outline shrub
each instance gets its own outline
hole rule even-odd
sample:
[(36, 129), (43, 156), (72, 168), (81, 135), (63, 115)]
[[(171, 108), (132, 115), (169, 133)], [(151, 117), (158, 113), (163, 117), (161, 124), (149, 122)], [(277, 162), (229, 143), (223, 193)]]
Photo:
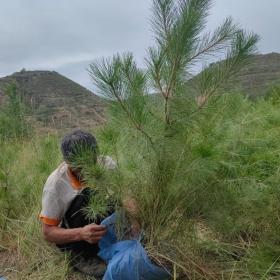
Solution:
[[(109, 115), (110, 121), (102, 136), (110, 141), (114, 135), (115, 156), (119, 164), (118, 176), (107, 178), (106, 183), (89, 176), (88, 181), (97, 186), (99, 190), (110, 189), (121, 199), (128, 195), (136, 199), (139, 206), (138, 218), (141, 223), (144, 234), (143, 244), (152, 258), (160, 263), (168, 263), (178, 267), (191, 279), (211, 278), (216, 279), (222, 275), (221, 271), (216, 269), (217, 259), (211, 261), (205, 256), (211, 253), (199, 238), (197, 221), (216, 230), (218, 235), (229, 233), (235, 238), (234, 219), (239, 210), (240, 186), (231, 186), (223, 177), (219, 178), (219, 173), (234, 177), (237, 173), (235, 164), (220, 161), (224, 156), (217, 146), (225, 137), (231, 117), (235, 116), (238, 105), (244, 102), (239, 98), (221, 97), (241, 68), (255, 51), (258, 36), (245, 33), (229, 18), (211, 34), (203, 34), (211, 2), (207, 0), (173, 1), (169, 0), (154, 0), (153, 5), (153, 15), (152, 22), (157, 46), (148, 50), (147, 70), (138, 68), (131, 54), (116, 55), (111, 59), (103, 59), (90, 65), (90, 73), (101, 95), (113, 101)], [(214, 64), (209, 63), (198, 76), (191, 78), (191, 70), (193, 65), (221, 52), (226, 54), (224, 60)], [(227, 250), (218, 244), (216, 250)], [(149, 94), (151, 90), (157, 93), (154, 97)], [(225, 263), (228, 258), (223, 254)]]
[(22, 101), (22, 97), (19, 92), (15, 83), (11, 83), (7, 85), (4, 91), (7, 97), (7, 101), (1, 105), (0, 120), (0, 139), (22, 138), (30, 134), (31, 128), (27, 121), (26, 114), (27, 109), (25, 107)]

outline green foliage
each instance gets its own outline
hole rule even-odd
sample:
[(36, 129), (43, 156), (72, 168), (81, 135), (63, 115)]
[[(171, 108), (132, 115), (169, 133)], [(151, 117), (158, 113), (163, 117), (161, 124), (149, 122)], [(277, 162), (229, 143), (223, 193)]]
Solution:
[[(113, 101), (109, 114), (110, 121), (107, 126), (108, 131), (115, 131), (114, 153), (119, 165), (119, 179), (113, 186), (118, 186), (122, 197), (129, 195), (137, 200), (139, 207), (139, 216), (145, 236), (144, 244), (152, 258), (164, 262), (170, 262), (179, 267), (185, 275), (192, 279), (244, 278), (263, 279), (270, 276), (272, 280), (279, 267), (278, 251), (269, 249), (278, 245), (278, 229), (276, 219), (279, 208), (275, 202), (279, 196), (279, 187), (273, 183), (278, 174), (279, 158), (277, 151), (279, 115), (275, 103), (261, 101), (256, 104), (252, 104), (242, 96), (228, 93), (241, 68), (249, 62), (251, 55), (256, 52), (257, 35), (245, 32), (233, 23), (231, 19), (226, 19), (220, 27), (211, 34), (203, 34), (211, 1), (203, 0), (176, 1), (168, 0), (154, 0), (152, 22), (157, 46), (149, 49), (147, 61), (147, 71), (138, 68), (131, 54), (116, 55), (111, 59), (105, 59), (90, 66), (90, 73), (101, 94)], [(205, 68), (198, 76), (192, 78), (192, 67), (201, 60), (205, 63)], [(204, 62), (211, 56), (223, 53), (226, 59), (214, 64)], [(151, 88), (157, 93), (154, 97), (149, 96)], [(262, 266), (258, 268), (259, 259), (263, 261)], [(206, 233), (199, 227), (202, 223)]]
[[(279, 137), (280, 112), (278, 103), (274, 104), (269, 100), (260, 100), (254, 103), (236, 93), (224, 95), (218, 100), (209, 102), (189, 128), (187, 132), (185, 151), (177, 151), (181, 144), (174, 141), (168, 152), (168, 159), (156, 158), (145, 137), (139, 137), (139, 132), (113, 122), (96, 132), (101, 154), (111, 154), (118, 162), (119, 170), (107, 172), (100, 170), (100, 176), (90, 173), (91, 185), (98, 190), (105, 190), (92, 203), (89, 214), (96, 215), (104, 210), (106, 192), (116, 192), (119, 201), (123, 195), (132, 192), (140, 203), (140, 215), (145, 230), (146, 248), (153, 258), (158, 259), (161, 253), (177, 262), (177, 272), (182, 264), (190, 279), (279, 279), (280, 264), (279, 259), (280, 176)], [(37, 218), (40, 208), (42, 188), (47, 177), (57, 166), (61, 160), (57, 135), (40, 138), (34, 136), (31, 141), (6, 141), (1, 143), (0, 169), (8, 174), (0, 179), (0, 222), (1, 228), (0, 251), (4, 248), (16, 248), (17, 265), (6, 266), (0, 271), (18, 271), (17, 277), (27, 279), (67, 279), (67, 261), (42, 241), (40, 227)], [(176, 176), (170, 177), (172, 168), (178, 171)], [(8, 178), (8, 192), (4, 187)], [(53, 272), (54, 265), (60, 267)], [(154, 240), (149, 239), (154, 235)]]
[[(61, 161), (61, 158), (58, 147), (58, 140), (57, 136), (51, 136), (39, 138), (33, 134), (31, 139), (9, 139), (1, 140), (0, 171), (0, 260), (0, 271), (6, 276), (11, 279), (65, 279), (68, 272), (68, 260), (47, 244), (42, 239), (41, 225), (38, 220), (41, 206), (41, 197), (44, 183), (49, 175), (58, 165)], [(2, 262), (4, 256), (8, 256), (9, 262)], [(59, 266), (53, 271), (55, 265)]]
[(11, 83), (5, 87), (4, 92), (7, 98), (7, 102), (1, 105), (0, 120), (0, 139), (9, 138), (22, 138), (26, 136), (30, 133), (31, 128), (26, 119), (26, 109), (22, 101), (22, 97), (17, 88), (16, 83)]
[(266, 94), (266, 99), (272, 100), (270, 101), (274, 104), (278, 104), (280, 101), (280, 83), (277, 83), (270, 87), (270, 88)]
[(279, 150), (279, 105), (263, 100), (253, 103), (242, 96), (235, 93), (225, 95), (205, 108), (187, 132), (185, 150), (179, 149), (181, 144), (168, 139), (164, 153), (155, 156), (152, 149), (147, 150), (146, 138), (140, 138), (138, 134), (124, 127), (122, 131), (113, 122), (101, 132), (100, 139), (105, 147), (112, 142), (112, 130), (118, 131), (115, 142), (121, 179), (113, 181), (124, 194), (132, 192), (140, 204), (140, 216), (147, 240), (145, 244), (151, 256), (162, 254), (188, 269), (188, 276), (197, 271), (193, 279), (210, 278), (213, 272), (217, 280), (224, 275), (225, 279), (249, 279), (278, 279), (280, 266), (279, 257), (279, 167), (280, 163)]
[[(279, 135), (280, 115), (277, 89), (271, 98), (253, 103), (241, 95), (228, 90), (241, 68), (255, 51), (256, 35), (246, 33), (228, 19), (213, 33), (202, 34), (211, 1), (203, 0), (154, 0), (153, 27), (155, 32), (156, 46), (149, 49), (147, 61), (148, 70), (138, 69), (131, 54), (116, 55), (111, 59), (104, 59), (91, 65), (91, 74), (101, 93), (112, 101), (107, 125), (96, 134), (100, 145), (100, 154), (111, 154), (118, 163), (118, 170), (108, 172), (97, 166), (87, 154), (76, 160), (78, 167), (82, 166), (88, 182), (98, 193), (87, 210), (90, 216), (102, 214), (109, 201), (118, 206), (123, 198), (131, 196), (137, 200), (139, 208), (138, 216), (144, 233), (143, 243), (149, 254), (155, 261), (171, 265), (190, 279), (280, 279), (279, 223), (280, 211), (279, 201), (280, 197), (279, 181), (280, 177)], [(26, 258), (30, 264), (17, 269), (28, 279), (66, 279), (66, 263), (59, 259), (41, 243), (39, 228), (34, 218), (39, 211), (42, 186), (47, 177), (60, 161), (56, 136), (43, 139), (35, 139), (31, 142), (1, 142), (7, 148), (0, 164), (1, 188), (8, 182), (8, 198), (5, 186), (1, 191), (0, 203), (1, 231), (13, 238), (13, 244), (17, 243), (19, 254)], [(225, 53), (226, 61), (206, 66), (201, 75), (191, 79), (191, 71), (194, 64), (221, 53)], [(54, 276), (51, 272), (54, 263), (62, 263)], [(149, 96), (151, 89), (157, 93)]]

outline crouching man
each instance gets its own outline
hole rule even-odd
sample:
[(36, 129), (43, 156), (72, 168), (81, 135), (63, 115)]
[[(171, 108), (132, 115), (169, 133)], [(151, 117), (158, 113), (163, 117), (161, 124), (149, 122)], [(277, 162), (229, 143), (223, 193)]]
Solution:
[[(66, 135), (62, 140), (61, 149), (64, 161), (48, 178), (43, 189), (41, 217), (43, 235), (46, 240), (55, 244), (64, 251), (68, 251), (71, 255), (72, 265), (81, 272), (98, 278), (102, 277), (106, 269), (106, 265), (97, 255), (99, 251), (98, 243), (106, 233), (106, 227), (101, 225), (101, 219), (91, 221), (83, 210), (87, 205), (93, 192), (90, 188), (86, 187), (81, 174), (81, 170), (74, 168), (75, 164), (72, 161), (81, 146), (91, 152), (96, 163), (104, 165), (105, 169), (114, 169), (116, 166), (115, 162), (108, 156), (97, 156), (98, 150), (96, 140), (90, 133), (78, 130)], [(113, 210), (108, 207), (108, 216), (112, 214)]]
[[(84, 131), (78, 130), (64, 136), (61, 145), (61, 150), (64, 161), (48, 178), (44, 187), (42, 201), (42, 210), (40, 216), (44, 238), (48, 241), (54, 243), (62, 250), (70, 253), (72, 265), (81, 272), (88, 275), (93, 276), (97, 279), (114, 280), (138, 280), (142, 279), (149, 280), (165, 279), (169, 278), (168, 272), (152, 263), (140, 241), (141, 240), (140, 227), (135, 215), (138, 211), (136, 200), (130, 197), (125, 198), (122, 203), (124, 211), (114, 212), (113, 206), (108, 205), (107, 215), (101, 217), (91, 221), (84, 208), (88, 206), (90, 199), (95, 193), (94, 189), (87, 187), (83, 177), (81, 168), (77, 168), (74, 158), (79, 158), (79, 152), (86, 150), (93, 158), (95, 164), (103, 165), (105, 169), (116, 169), (116, 164), (109, 156), (98, 156), (98, 150), (96, 141), (93, 135)], [(116, 221), (121, 222), (121, 227), (124, 234), (120, 240), (116, 233)]]

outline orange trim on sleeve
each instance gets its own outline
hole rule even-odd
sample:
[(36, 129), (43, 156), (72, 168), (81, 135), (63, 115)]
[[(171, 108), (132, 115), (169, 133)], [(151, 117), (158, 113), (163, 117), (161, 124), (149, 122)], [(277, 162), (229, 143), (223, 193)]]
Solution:
[(39, 217), (42, 222), (47, 225), (55, 226), (59, 225), (60, 221), (56, 219), (52, 219), (47, 217), (45, 217), (41, 215)]

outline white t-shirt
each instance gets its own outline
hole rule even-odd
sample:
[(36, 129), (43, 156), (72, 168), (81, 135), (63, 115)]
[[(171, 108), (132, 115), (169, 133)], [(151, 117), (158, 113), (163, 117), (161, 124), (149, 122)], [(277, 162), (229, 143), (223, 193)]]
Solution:
[[(74, 198), (86, 187), (79, 182), (69, 169), (67, 164), (64, 161), (48, 178), (44, 186), (42, 198), (42, 209), (40, 215), (40, 219), (44, 224), (58, 226)], [(115, 169), (116, 165), (115, 161), (109, 156), (100, 156), (97, 163), (103, 165), (107, 169)]]

